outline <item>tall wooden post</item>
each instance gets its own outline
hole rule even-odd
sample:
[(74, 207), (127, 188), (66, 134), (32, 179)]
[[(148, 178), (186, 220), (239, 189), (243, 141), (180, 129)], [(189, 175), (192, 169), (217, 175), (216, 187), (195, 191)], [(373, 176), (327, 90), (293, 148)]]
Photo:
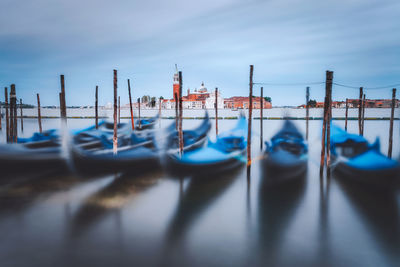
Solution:
[(308, 142), (309, 130), (309, 105), (310, 87), (306, 87), (306, 139)]
[(183, 151), (183, 145), (184, 147), (183, 140), (183, 133), (182, 124), (183, 116), (182, 97), (182, 73), (183, 72), (179, 71), (179, 123), (178, 127), (179, 135), (179, 142), (180, 154), (182, 157)]
[(362, 109), (361, 127), (361, 135), (365, 134), (364, 133), (364, 125), (365, 119), (364, 121), (365, 115), (365, 109), (366, 99), (366, 95), (364, 94), (363, 93)]
[(22, 104), (23, 106), (22, 99), (20, 99), (20, 113), (21, 127), (21, 131), (22, 133), (24, 129), (23, 126), (23, 111)]
[(250, 69), (249, 86), (249, 107), (248, 126), (247, 146), (247, 166), (250, 167), (251, 163), (251, 136), (252, 116), (252, 108), (253, 88), (253, 72), (254, 66), (252, 65), (250, 65)]
[(346, 104), (345, 119), (345, 131), (347, 132), (348, 117), (348, 98), (346, 98)]
[(363, 91), (363, 87), (360, 87), (359, 101), (359, 105), (358, 120), (359, 131), (359, 135), (362, 135), (362, 124), (361, 120), (362, 114), (361, 115), (362, 111), (362, 103)]
[[(331, 113), (330, 115), (331, 109), (331, 92), (332, 88), (333, 72), (331, 71), (327, 71), (326, 74), (326, 81), (325, 96), (324, 109), (323, 126), (322, 133), (321, 148), (320, 171), (320, 176), (322, 179), (323, 175), (324, 166), (325, 158), (325, 146), (327, 150), (331, 149), (330, 148), (330, 119)], [(329, 175), (330, 167), (330, 154), (328, 151), (327, 156), (326, 161), (328, 171), (328, 175)]]
[(326, 152), (327, 156), (326, 159), (327, 173), (327, 177), (330, 178), (330, 169), (331, 165), (330, 152), (330, 129), (332, 117), (332, 88), (333, 72), (331, 72), (333, 71), (327, 72), (327, 76), (328, 96), (328, 119), (326, 123), (327, 132), (326, 137), (326, 147), (327, 145)]
[(16, 95), (15, 84), (11, 84), (10, 95), (10, 129), (11, 141), (12, 143), (16, 143), (17, 141), (17, 118), (16, 109), (17, 111), (16, 102)]
[(37, 102), (38, 108), (37, 106), (38, 112), (38, 118), (39, 132), (42, 133), (42, 129), (41, 116), (40, 98), (39, 94), (37, 92)]
[(137, 99), (138, 107), (138, 128), (141, 129), (141, 116), (140, 109), (141, 103), (140, 98)]
[(393, 126), (394, 114), (396, 102), (396, 90), (397, 89), (393, 88), (392, 92), (392, 96), (391, 113), (390, 123), (389, 136), (389, 142), (388, 153), (388, 157), (391, 158), (392, 156), (392, 152), (393, 134)]
[(66, 103), (65, 88), (65, 86), (64, 75), (60, 75), (61, 91), (60, 107), (62, 107), (61, 114), (62, 121), (65, 123), (67, 122)]
[(159, 98), (159, 128), (161, 128), (161, 120), (162, 116), (161, 112), (162, 100), (163, 99)]
[(12, 96), (11, 98), (12, 92), (12, 87), (10, 88), (9, 101), (9, 114), (10, 112), (9, 119), (9, 142), (13, 143), (14, 120), (14, 116), (13, 109), (14, 109), (12, 101)]
[(134, 118), (133, 114), (132, 99), (131, 94), (130, 79), (126, 80), (128, 81), (128, 91), (129, 95), (130, 111), (131, 118), (132, 130), (134, 130), (135, 129), (134, 124)]
[(264, 102), (263, 93), (263, 87), (261, 87), (260, 105), (260, 148), (262, 151), (263, 147), (263, 100)]
[(95, 126), (97, 130), (98, 128), (98, 87), (96, 84), (95, 95)]
[(6, 136), (7, 144), (10, 140), (10, 125), (9, 114), (9, 110), (8, 93), (8, 89), (9, 88), (5, 87), (5, 104), (6, 120)]
[(175, 124), (177, 132), (178, 130), (178, 123), (179, 119), (178, 108), (179, 104), (178, 106), (178, 94), (176, 93), (174, 93), (175, 103)]
[(1, 113), (2, 109), (1, 104), (0, 106), (0, 132), (2, 129), (2, 111)]
[(120, 96), (118, 96), (118, 123), (120, 123), (120, 119), (121, 115), (120, 117), (121, 110), (120, 101)]
[(117, 154), (118, 144), (118, 139), (117, 132), (118, 128), (117, 119), (117, 94), (118, 96), (117, 89), (117, 70), (114, 69), (113, 72), (113, 81), (114, 93), (113, 118), (114, 122), (113, 135), (113, 153), (116, 154)]
[(218, 136), (218, 88), (215, 88), (215, 112), (216, 128), (216, 136)]
[(62, 121), (63, 113), (63, 107), (62, 98), (62, 94), (60, 91), (59, 95), (60, 109), (60, 117)]

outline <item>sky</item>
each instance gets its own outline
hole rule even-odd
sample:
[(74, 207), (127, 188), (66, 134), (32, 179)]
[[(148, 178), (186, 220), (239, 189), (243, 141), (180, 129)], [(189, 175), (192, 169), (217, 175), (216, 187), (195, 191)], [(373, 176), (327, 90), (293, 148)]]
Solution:
[[(99, 103), (103, 105), (113, 100), (113, 69), (118, 69), (118, 90), (122, 104), (128, 103), (127, 78), (131, 80), (134, 100), (141, 95), (161, 96), (172, 99), (172, 83), (176, 63), (183, 74), (183, 90), (198, 88), (203, 81), (209, 90), (219, 87), (223, 97), (248, 95), (249, 85), (249, 65), (254, 65), (254, 82), (284, 85), (264, 85), (264, 95), (271, 97), (274, 106), (299, 105), (305, 102), (305, 87), (310, 83), (312, 99), (323, 100), (325, 86), (312, 83), (324, 82), (326, 69), (334, 71), (334, 82), (355, 86), (373, 87), (400, 84), (400, 0), (327, 0), (323, 1), (277, 0), (204, 0), (200, 1), (178, 0), (160, 1), (112, 0), (35, 0), (1, 0), (0, 7), (0, 101), (4, 100), (3, 89), (12, 83), (16, 84), (17, 96), (27, 103), (36, 104), (36, 93), (40, 94), (42, 105), (59, 105), (60, 73), (65, 75), (67, 105), (94, 105), (95, 86), (99, 85)], [(333, 99), (358, 98), (358, 89), (345, 88), (333, 85)], [(366, 90), (367, 98), (391, 98), (391, 89)], [(254, 84), (254, 95), (259, 95), (261, 84)]]

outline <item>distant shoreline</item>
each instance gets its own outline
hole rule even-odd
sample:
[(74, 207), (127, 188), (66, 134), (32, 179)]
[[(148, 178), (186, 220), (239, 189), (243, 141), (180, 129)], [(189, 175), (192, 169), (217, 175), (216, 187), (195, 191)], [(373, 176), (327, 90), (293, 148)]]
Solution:
[[(263, 117), (263, 120), (287, 120), (285, 119), (292, 120), (306, 120), (306, 117)], [(95, 116), (70, 116), (66, 119), (95, 119)], [(363, 120), (390, 120), (390, 117), (368, 117)], [(206, 117), (183, 117), (184, 120), (200, 120)], [(218, 117), (219, 120), (236, 120), (239, 118), (235, 116), (236, 117)], [(42, 119), (60, 119), (60, 117), (52, 116), (41, 116)], [(323, 120), (323, 117), (309, 117), (309, 120)], [(37, 119), (37, 116), (23, 116), (23, 118), (30, 119)], [(345, 120), (345, 117), (336, 117), (331, 120)], [(161, 119), (168, 119), (172, 120), (176, 117), (161, 117)], [(358, 120), (358, 117), (348, 117), (348, 120)], [(97, 118), (104, 120), (109, 118), (108, 117), (102, 116)], [(141, 119), (147, 118), (151, 118), (151, 116), (142, 116)], [(262, 119), (259, 117), (255, 117), (252, 119), (258, 120)], [(130, 117), (121, 117), (121, 119), (130, 119)], [(210, 117), (211, 120), (215, 119), (215, 117)], [(400, 120), (399, 118), (394, 118), (394, 120)], [(134, 116), (134, 119), (138, 119), (138, 117)], [(21, 118), (19, 115), (17, 118)]]

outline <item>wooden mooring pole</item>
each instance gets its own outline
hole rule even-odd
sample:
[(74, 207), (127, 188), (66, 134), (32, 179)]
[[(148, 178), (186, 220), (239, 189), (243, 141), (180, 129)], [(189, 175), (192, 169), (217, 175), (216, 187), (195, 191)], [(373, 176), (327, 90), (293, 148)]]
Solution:
[(159, 128), (161, 128), (161, 123), (162, 115), (161, 112), (162, 114), (161, 108), (162, 104), (162, 100), (163, 99), (159, 98)]
[(346, 98), (346, 104), (345, 119), (345, 130), (347, 133), (348, 118), (348, 98)]
[(362, 103), (363, 91), (363, 87), (360, 87), (359, 100), (359, 104), (358, 121), (359, 131), (359, 135), (362, 135), (362, 124), (361, 120), (362, 114)]
[(179, 134), (179, 147), (181, 157), (183, 154), (183, 148), (184, 144), (183, 139), (183, 132), (182, 125), (183, 115), (182, 96), (182, 73), (183, 72), (179, 71), (179, 124), (178, 128)]
[(263, 100), (264, 102), (263, 93), (263, 87), (261, 87), (260, 105), (260, 150), (264, 149), (263, 148)]
[(2, 112), (1, 114), (2, 108), (0, 104), (0, 132), (2, 129)]
[(309, 130), (309, 103), (310, 91), (310, 87), (306, 87), (306, 139), (308, 142)]
[(23, 111), (22, 104), (23, 106), (22, 99), (20, 99), (20, 113), (21, 127), (21, 131), (22, 133), (24, 129), (23, 126)]
[(98, 87), (96, 84), (95, 95), (95, 126), (97, 130), (98, 128)]
[(326, 155), (327, 153), (326, 159), (327, 173), (327, 177), (330, 178), (330, 169), (331, 165), (330, 152), (330, 129), (332, 118), (332, 88), (333, 72), (329, 72), (329, 74), (327, 74), (328, 98), (328, 119), (326, 123), (327, 132), (326, 137)]
[(175, 124), (177, 132), (178, 130), (178, 122), (179, 118), (178, 109), (178, 94), (176, 93), (174, 93), (175, 103)]
[(42, 133), (42, 129), (41, 116), (40, 98), (39, 94), (37, 92), (37, 103), (38, 107), (37, 105), (38, 113), (38, 120), (39, 132)]
[(10, 125), (9, 114), (9, 110), (8, 93), (8, 89), (9, 88), (5, 87), (5, 104), (6, 120), (6, 139), (8, 144), (10, 137)]
[(215, 118), (216, 122), (215, 120), (216, 126), (216, 136), (218, 136), (218, 88), (215, 88)]
[(252, 108), (253, 88), (253, 74), (254, 66), (250, 64), (249, 88), (249, 104), (248, 127), (247, 146), (247, 167), (249, 168), (251, 164), (251, 137), (252, 117)]
[(17, 104), (16, 93), (15, 84), (11, 84), (10, 95), (10, 113), (11, 115), (10, 120), (11, 140), (12, 143), (17, 143)]
[(363, 96), (362, 107), (362, 111), (361, 126), (362, 126), (361, 129), (361, 134), (363, 137), (364, 133), (364, 127), (365, 119), (364, 121), (365, 115), (365, 108), (366, 100), (366, 96), (364, 93)]
[(114, 122), (113, 133), (113, 153), (116, 154), (117, 154), (118, 144), (118, 139), (117, 132), (118, 128), (117, 119), (117, 94), (118, 96), (117, 89), (117, 70), (114, 69), (113, 72), (113, 83), (114, 93), (113, 118)]
[(392, 156), (393, 135), (393, 125), (394, 115), (396, 100), (396, 88), (393, 88), (392, 91), (392, 96), (391, 113), (390, 121), (389, 136), (389, 142), (388, 153), (388, 157), (391, 158)]
[(128, 84), (128, 92), (129, 96), (130, 110), (131, 120), (132, 130), (134, 130), (135, 129), (134, 122), (133, 110), (132, 103), (131, 90), (130, 83), (130, 79), (127, 80)]
[(140, 98), (137, 99), (138, 107), (138, 128), (141, 129), (141, 115), (140, 110), (141, 102)]
[(321, 148), (320, 171), (320, 178), (324, 177), (323, 176), (324, 165), (325, 159), (325, 150), (328, 150), (326, 160), (326, 161), (328, 173), (329, 176), (330, 166), (330, 151), (329, 153), (330, 145), (330, 134), (331, 100), (331, 92), (332, 88), (333, 72), (331, 71), (327, 71), (326, 74), (325, 100), (324, 105), (324, 111), (322, 133)]
[(121, 111), (120, 100), (120, 96), (118, 96), (118, 122), (120, 125), (120, 120), (121, 116), (120, 115)]
[(66, 125), (67, 121), (66, 104), (65, 88), (65, 84), (64, 75), (60, 75), (61, 91), (60, 102), (61, 114), (61, 118), (64, 124), (65, 123)]

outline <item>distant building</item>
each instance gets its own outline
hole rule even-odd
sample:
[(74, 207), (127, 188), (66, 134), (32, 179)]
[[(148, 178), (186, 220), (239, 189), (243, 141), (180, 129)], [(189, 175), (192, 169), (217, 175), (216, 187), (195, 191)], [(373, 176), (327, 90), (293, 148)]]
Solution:
[[(373, 100), (369, 99), (365, 99), (365, 107), (368, 108), (391, 108), (392, 99), (377, 99)], [(358, 108), (359, 106), (359, 99), (348, 99), (348, 107), (351, 108)], [(346, 101), (332, 101), (332, 107), (335, 108), (345, 108), (346, 106)], [(317, 108), (323, 108), (324, 106), (324, 102), (317, 102), (316, 107)], [(396, 99), (395, 102), (395, 108), (399, 108), (400, 106), (400, 100)], [(299, 106), (299, 108), (304, 108), (307, 106), (304, 104)]]
[(215, 96), (215, 92), (211, 93), (210, 93), (209, 97), (205, 99), (205, 108), (208, 109), (214, 109), (215, 107), (216, 98), (217, 100), (218, 109), (223, 109), (224, 107), (224, 100), (221, 96), (221, 94), (219, 90), (217, 93), (217, 97)]
[[(224, 107), (228, 109), (245, 109), (249, 108), (249, 99), (248, 97), (238, 96), (233, 96), (235, 97), (226, 98), (224, 101)], [(260, 109), (261, 107), (261, 100), (263, 103), (263, 107), (264, 109), (268, 109), (272, 108), (272, 103), (267, 101), (263, 98), (259, 97), (253, 97), (252, 101), (254, 110), (255, 109)]]

